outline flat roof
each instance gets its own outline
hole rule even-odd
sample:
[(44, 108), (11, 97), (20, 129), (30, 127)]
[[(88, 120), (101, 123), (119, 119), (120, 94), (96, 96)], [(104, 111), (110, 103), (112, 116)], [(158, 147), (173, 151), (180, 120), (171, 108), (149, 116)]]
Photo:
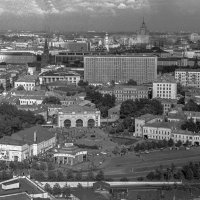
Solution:
[(146, 55), (87, 55), (85, 56), (84, 57), (84, 58), (93, 57), (97, 57), (95, 58), (101, 57), (101, 58), (103, 57), (108, 58), (106, 57), (121, 58), (127, 58), (125, 57), (132, 58), (156, 58), (157, 60), (157, 56), (151, 55), (152, 56)]
[(167, 128), (165, 129), (179, 128), (180, 126), (180, 122), (157, 122), (153, 123), (146, 124), (142, 127), (150, 127), (155, 128), (153, 127), (158, 128)]
[(0, 200), (31, 200), (32, 198), (28, 196), (28, 194), (24, 192), (20, 193), (12, 194), (1, 196), (0, 195)]
[(160, 116), (156, 115), (148, 114), (144, 114), (146, 115), (143, 115), (139, 117), (135, 118), (141, 120), (145, 120), (145, 122), (147, 122), (153, 119), (160, 118)]
[[(7, 190), (3, 190), (1, 186), (0, 189), (0, 196), (7, 195), (15, 194), (17, 193), (21, 193), (25, 191), (26, 191), (27, 194), (39, 194), (44, 193), (44, 190), (41, 189), (34, 184), (27, 178), (16, 178), (16, 179), (12, 179), (7, 181), (1, 182), (0, 184), (9, 183), (9, 181), (12, 185), (12, 181), (17, 179), (19, 182), (20, 183), (20, 187), (18, 188)], [(16, 197), (15, 199), (17, 199)], [(19, 200), (21, 200), (20, 198)]]
[(79, 76), (81, 75), (75, 72), (74, 73), (70, 72), (58, 71), (48, 71), (41, 73), (40, 76)]
[(71, 105), (67, 107), (62, 109), (63, 110), (58, 113), (64, 112), (62, 113), (71, 113), (73, 112), (78, 113), (91, 112), (95, 112), (99, 111), (98, 109), (86, 106), (76, 105)]

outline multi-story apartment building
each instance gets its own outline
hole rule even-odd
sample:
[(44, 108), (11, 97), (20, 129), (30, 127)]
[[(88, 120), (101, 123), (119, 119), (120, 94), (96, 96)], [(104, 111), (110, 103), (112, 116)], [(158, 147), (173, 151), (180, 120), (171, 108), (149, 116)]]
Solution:
[(155, 81), (153, 84), (153, 98), (172, 99), (177, 99), (177, 82), (176, 84), (175, 80), (169, 80), (162, 79)]
[(80, 75), (78, 73), (72, 72), (56, 71), (48, 71), (46, 72), (45, 72), (41, 74), (40, 74), (39, 78), (40, 82), (40, 84), (46, 84), (58, 81), (66, 81), (70, 83), (68, 84), (73, 84), (77, 85), (80, 80)]
[(125, 101), (129, 99), (135, 100), (136, 99), (148, 98), (149, 94), (149, 88), (145, 86), (134, 86), (122, 85), (118, 85), (113, 88), (108, 88), (98, 91), (104, 95), (106, 94), (115, 95), (116, 99), (116, 100), (120, 102)]
[(157, 57), (151, 56), (118, 56), (109, 55), (105, 56), (85, 56), (84, 59), (84, 79), (90, 83), (107, 83), (113, 80), (113, 81), (122, 83), (132, 79), (137, 82), (137, 84), (147, 83), (152, 82), (157, 78)]
[(33, 75), (26, 75), (20, 78), (16, 81), (15, 82), (14, 87), (17, 88), (20, 86), (23, 86), (25, 90), (30, 91), (32, 91), (34, 89), (38, 82), (38, 77)]
[(184, 86), (187, 86), (196, 87), (200, 88), (200, 69), (177, 69), (175, 72), (175, 78), (177, 81), (179, 83)]

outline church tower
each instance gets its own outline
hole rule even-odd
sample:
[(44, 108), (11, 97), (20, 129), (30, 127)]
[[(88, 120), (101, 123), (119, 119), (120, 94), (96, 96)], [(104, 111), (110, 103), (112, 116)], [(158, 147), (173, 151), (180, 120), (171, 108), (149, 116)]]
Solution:
[(44, 50), (43, 49), (42, 60), (42, 66), (40, 67), (44, 67), (48, 65), (49, 61), (49, 52), (48, 41), (49, 40), (45, 39)]

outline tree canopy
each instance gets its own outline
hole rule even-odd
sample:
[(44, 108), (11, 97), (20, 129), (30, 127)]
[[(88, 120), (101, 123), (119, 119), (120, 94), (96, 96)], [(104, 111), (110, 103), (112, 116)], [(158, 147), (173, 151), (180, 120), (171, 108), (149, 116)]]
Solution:
[(137, 82), (132, 79), (131, 79), (127, 82), (127, 86), (128, 85), (136, 86), (137, 84)]
[(135, 117), (140, 116), (146, 114), (162, 115), (163, 111), (163, 107), (161, 103), (158, 100), (154, 99), (151, 100), (147, 99), (136, 99), (135, 101), (131, 100), (128, 100), (122, 103), (120, 110), (120, 117), (123, 119), (129, 117)]
[(1, 103), (0, 106), (0, 137), (4, 136), (5, 135), (10, 135), (13, 133), (23, 129), (23, 128), (30, 127), (36, 124), (43, 124), (45, 121), (42, 115), (35, 115), (34, 113), (30, 111), (18, 110), (16, 106), (6, 103)]
[(100, 93), (99, 92), (94, 90), (95, 89), (88, 89), (86, 92), (86, 100), (89, 100), (96, 105), (96, 106), (101, 112), (102, 117), (107, 117), (108, 115), (108, 110), (111, 108), (115, 106), (115, 101), (116, 99), (114, 95), (111, 96), (110, 94), (105, 94), (104, 96)]
[(191, 111), (200, 112), (200, 106), (193, 101), (195, 100), (190, 99), (185, 105), (183, 108), (183, 111)]

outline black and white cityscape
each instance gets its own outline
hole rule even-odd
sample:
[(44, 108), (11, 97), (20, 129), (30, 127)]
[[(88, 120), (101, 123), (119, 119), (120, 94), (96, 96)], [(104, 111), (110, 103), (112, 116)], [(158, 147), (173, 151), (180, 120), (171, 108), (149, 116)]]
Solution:
[(200, 0), (37, 0), (0, 0), (0, 200), (163, 200), (200, 200), (200, 29), (199, 25), (200, 13)]

